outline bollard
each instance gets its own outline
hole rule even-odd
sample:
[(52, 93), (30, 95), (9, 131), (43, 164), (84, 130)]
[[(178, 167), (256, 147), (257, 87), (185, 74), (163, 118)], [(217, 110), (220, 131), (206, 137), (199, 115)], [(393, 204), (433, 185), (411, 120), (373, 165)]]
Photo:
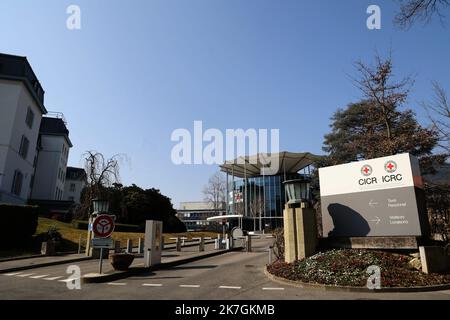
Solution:
[(116, 253), (120, 253), (121, 250), (120, 245), (120, 241), (116, 240), (114, 243), (115, 246), (114, 251)]
[(219, 240), (217, 239), (215, 239), (214, 246), (215, 246), (214, 249), (217, 250), (219, 249)]
[(205, 246), (204, 237), (200, 237), (199, 248), (199, 250), (200, 252), (205, 251)]
[(247, 235), (246, 247), (246, 251), (249, 252), (253, 251), (252, 250), (251, 237), (251, 235)]
[(144, 252), (144, 238), (139, 238), (138, 247), (138, 253), (141, 254)]
[(81, 244), (82, 238), (81, 234), (79, 238), (78, 249), (78, 254), (82, 253), (81, 252)]
[(181, 251), (181, 243), (180, 238), (177, 238), (176, 241), (176, 251), (179, 252)]
[(128, 253), (132, 253), (133, 249), (132, 244), (132, 240), (130, 239), (127, 240), (127, 245), (126, 252)]
[(165, 243), (165, 239), (163, 235), (161, 238), (161, 250), (164, 250)]

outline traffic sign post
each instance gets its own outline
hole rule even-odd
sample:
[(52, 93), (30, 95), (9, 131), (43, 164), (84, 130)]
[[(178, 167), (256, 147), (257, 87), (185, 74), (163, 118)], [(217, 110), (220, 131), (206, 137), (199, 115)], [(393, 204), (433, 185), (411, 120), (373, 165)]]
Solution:
[(96, 217), (92, 224), (92, 231), (94, 234), (94, 239), (92, 240), (92, 244), (93, 248), (100, 248), (100, 252), (99, 271), (100, 275), (102, 273), (103, 251), (104, 248), (108, 249), (112, 249), (113, 245), (112, 240), (110, 237), (114, 230), (115, 226), (114, 217), (106, 214), (103, 214)]

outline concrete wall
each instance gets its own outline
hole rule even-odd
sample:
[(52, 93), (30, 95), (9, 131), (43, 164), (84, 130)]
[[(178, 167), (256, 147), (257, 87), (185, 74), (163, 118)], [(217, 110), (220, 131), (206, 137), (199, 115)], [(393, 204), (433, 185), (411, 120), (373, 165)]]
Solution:
[(39, 152), (36, 168), (35, 180), (33, 187), (32, 198), (42, 200), (63, 200), (64, 197), (65, 181), (67, 165), (67, 156), (63, 152), (63, 146), (68, 149), (69, 145), (64, 136), (54, 135), (41, 135), (41, 144), (42, 148)]
[[(25, 85), (20, 81), (0, 80), (0, 182), (0, 188), (1, 202), (23, 203), (30, 197), (30, 184), (34, 171), (33, 164), (36, 153), (36, 147), (42, 114), (40, 109), (36, 104)], [(23, 175), (22, 188), (19, 196), (12, 195), (11, 191), (15, 170), (20, 170)], [(28, 153), (25, 160), (18, 154), (23, 134), (29, 141)], [(26, 119), (28, 107), (34, 112), (34, 119), (31, 129), (26, 123)]]

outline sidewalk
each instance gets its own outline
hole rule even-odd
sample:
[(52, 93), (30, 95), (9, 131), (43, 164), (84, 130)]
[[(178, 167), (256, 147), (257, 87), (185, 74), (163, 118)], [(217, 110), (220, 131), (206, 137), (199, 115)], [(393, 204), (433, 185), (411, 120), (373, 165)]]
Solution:
[[(90, 260), (94, 263), (98, 263), (98, 259), (93, 259), (87, 256), (83, 253), (80, 254), (71, 254), (56, 256), (41, 256), (25, 258), (20, 258), (15, 260), (1, 261), (0, 264), (0, 274), (5, 273), (50, 266), (74, 262)], [(193, 258), (200, 257), (204, 255), (208, 256), (213, 252), (217, 252), (220, 250), (214, 250), (214, 244), (209, 241), (205, 244), (205, 252), (199, 252), (198, 243), (192, 242), (186, 243), (181, 252), (177, 252), (175, 249), (175, 244), (170, 244), (166, 245), (162, 254), (162, 265), (174, 263), (178, 261), (187, 259), (188, 261)], [(132, 267), (143, 267), (144, 263), (143, 254), (139, 254), (135, 250), (136, 257), (133, 263)], [(105, 258), (104, 272), (110, 272), (114, 270)]]
[(137, 256), (134, 260), (128, 271), (117, 271), (113, 269), (110, 263), (104, 263), (103, 268), (103, 274), (93, 273), (87, 274), (83, 276), (83, 282), (87, 283), (100, 282), (108, 282), (132, 276), (172, 267), (183, 264), (202, 259), (226, 253), (237, 250), (241, 250), (241, 248), (225, 249), (218, 250), (214, 249), (214, 244), (207, 244), (204, 251), (200, 253), (198, 247), (183, 247), (182, 251), (170, 250), (163, 251), (161, 258), (161, 264), (148, 268), (144, 267), (144, 258)]
[(12, 260), (0, 262), (0, 273), (4, 273), (29, 269), (67, 263), (74, 262), (82, 261), (91, 259), (90, 257), (86, 257), (84, 253), (79, 254), (72, 254), (56, 256), (43, 256), (21, 259), (16, 260)]

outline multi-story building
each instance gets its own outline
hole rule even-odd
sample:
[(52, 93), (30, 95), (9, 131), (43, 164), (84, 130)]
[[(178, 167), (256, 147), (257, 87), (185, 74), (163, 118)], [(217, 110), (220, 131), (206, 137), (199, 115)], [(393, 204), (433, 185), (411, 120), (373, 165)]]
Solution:
[(23, 204), (29, 198), (35, 169), (37, 144), (42, 115), (47, 113), (44, 103), (44, 91), (27, 59), (19, 56), (0, 54), (0, 202)]
[(213, 204), (208, 202), (181, 202), (176, 214), (179, 219), (185, 224), (188, 231), (213, 230), (217, 230), (217, 225), (215, 222), (207, 221), (207, 218), (224, 215), (225, 213), (225, 203), (222, 203), (219, 208), (215, 209)]
[(284, 182), (290, 180), (302, 178), (303, 179), (310, 179), (310, 166), (321, 157), (310, 153), (302, 153), (280, 152), (271, 156), (277, 157), (278, 169), (276, 173), (264, 174), (264, 166), (260, 160), (263, 156), (259, 154), (240, 158), (228, 161), (220, 166), (221, 170), (226, 173), (226, 177), (227, 185), (226, 189), (227, 197), (227, 206), (226, 210), (228, 215), (243, 215), (243, 227), (248, 230), (257, 230), (272, 229), (283, 226), (283, 210), (287, 201), (287, 197), (285, 191)]
[(67, 167), (65, 184), (64, 191), (64, 200), (68, 201), (72, 201), (76, 203), (76, 204), (80, 204), (81, 193), (87, 182), (87, 176), (85, 170), (82, 168), (71, 167)]
[(69, 136), (69, 130), (67, 129), (66, 122), (62, 114), (54, 114), (53, 117), (43, 117), (41, 123), (39, 132), (38, 151), (34, 182), (31, 197), (34, 200), (63, 200), (65, 187), (67, 163), (68, 159), (69, 151), (72, 146)]

